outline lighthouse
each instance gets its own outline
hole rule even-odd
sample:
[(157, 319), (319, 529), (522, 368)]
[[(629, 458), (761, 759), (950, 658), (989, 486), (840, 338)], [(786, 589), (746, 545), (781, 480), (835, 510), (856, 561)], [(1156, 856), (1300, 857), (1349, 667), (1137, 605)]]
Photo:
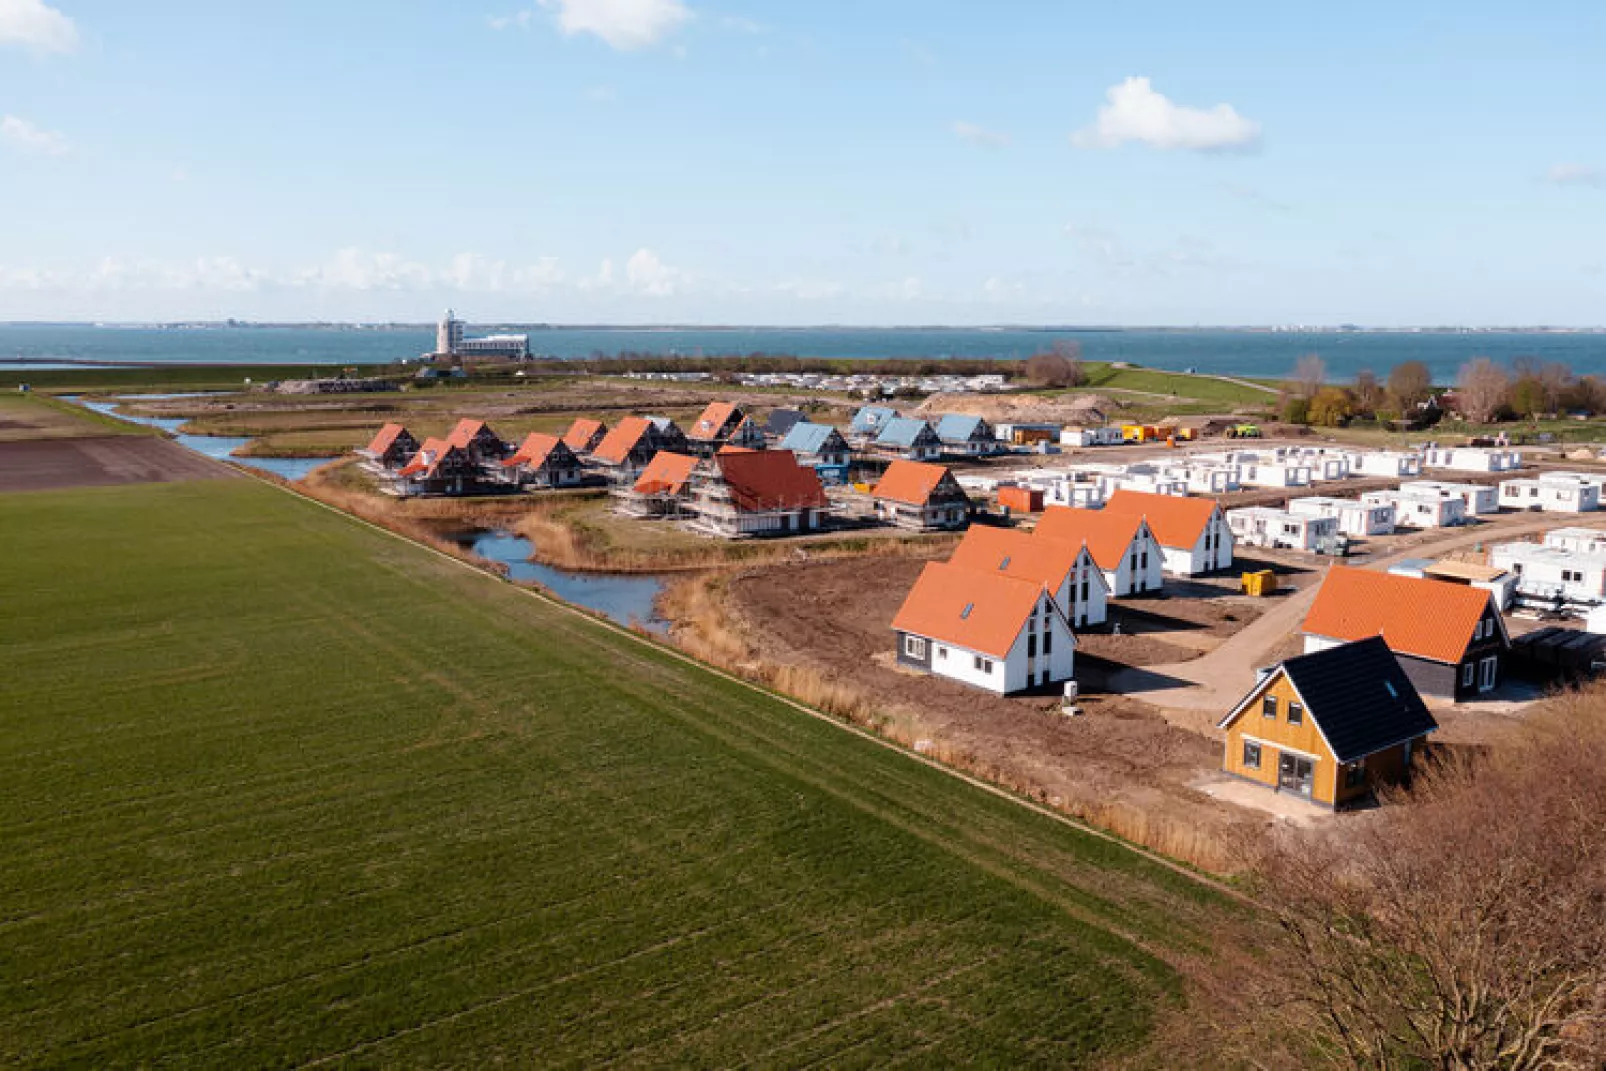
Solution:
[(464, 322), (455, 317), (453, 310), (448, 309), (438, 325), (436, 343), (436, 353), (442, 355), (458, 355), (464, 336)]

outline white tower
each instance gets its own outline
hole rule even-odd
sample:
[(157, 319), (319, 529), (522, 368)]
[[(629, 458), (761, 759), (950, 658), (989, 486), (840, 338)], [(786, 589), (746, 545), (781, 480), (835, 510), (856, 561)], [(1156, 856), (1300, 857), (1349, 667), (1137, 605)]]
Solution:
[(437, 328), (436, 350), (437, 354), (456, 355), (461, 347), (464, 334), (464, 325), (462, 321), (455, 318), (453, 310), (448, 309)]

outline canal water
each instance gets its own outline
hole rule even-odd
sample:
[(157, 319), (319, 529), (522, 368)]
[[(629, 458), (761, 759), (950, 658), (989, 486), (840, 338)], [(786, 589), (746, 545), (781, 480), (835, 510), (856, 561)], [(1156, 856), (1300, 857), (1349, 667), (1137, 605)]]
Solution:
[(662, 580), (654, 576), (581, 574), (530, 561), (533, 546), (530, 541), (506, 531), (493, 530), (470, 533), (460, 538), (459, 543), (478, 557), (505, 565), (512, 580), (537, 582), (563, 600), (598, 611), (621, 625), (639, 624), (652, 632), (667, 633), (667, 623), (657, 615), (654, 603), (663, 586)]
[(335, 459), (334, 457), (294, 458), (233, 457), (233, 452), (252, 441), (250, 437), (218, 436), (185, 434), (178, 430), (187, 422), (182, 418), (160, 418), (135, 415), (120, 410), (124, 401), (155, 400), (202, 396), (198, 393), (184, 394), (152, 394), (125, 396), (116, 400), (102, 402), (88, 401), (76, 396), (64, 396), (64, 400), (69, 400), (92, 410), (130, 422), (159, 428), (170, 433), (179, 444), (196, 452), (215, 459), (229, 461), (272, 473), (291, 481), (300, 480), (315, 468)]

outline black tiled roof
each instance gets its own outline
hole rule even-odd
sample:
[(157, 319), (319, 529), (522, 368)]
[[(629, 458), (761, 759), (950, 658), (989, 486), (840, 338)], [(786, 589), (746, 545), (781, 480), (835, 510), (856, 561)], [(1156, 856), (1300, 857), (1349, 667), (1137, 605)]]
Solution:
[(783, 437), (790, 432), (793, 426), (806, 419), (806, 415), (801, 411), (796, 409), (776, 409), (769, 412), (764, 430), (769, 436)]
[(1373, 637), (1289, 659), (1281, 665), (1306, 703), (1306, 708), (1341, 762), (1354, 762), (1370, 754), (1439, 728), (1382, 637)]

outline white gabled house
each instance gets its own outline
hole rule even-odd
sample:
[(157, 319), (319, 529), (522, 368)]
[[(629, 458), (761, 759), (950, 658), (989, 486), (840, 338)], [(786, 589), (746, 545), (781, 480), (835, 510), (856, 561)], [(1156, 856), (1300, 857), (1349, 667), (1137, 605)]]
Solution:
[(1108, 513), (1117, 513), (1143, 518), (1161, 548), (1162, 571), (1170, 575), (1191, 577), (1230, 568), (1233, 562), (1233, 534), (1218, 504), (1210, 499), (1145, 493), (1123, 489), (1113, 492), (1103, 508)]
[(1083, 510), (1055, 506), (1046, 508), (1034, 531), (1035, 536), (1086, 546), (1104, 576), (1110, 595), (1117, 598), (1160, 591), (1163, 585), (1163, 551), (1149, 526), (1141, 517), (1104, 510)]
[(1053, 685), (1074, 678), (1075, 637), (1050, 592), (1041, 583), (945, 563), (928, 563), (892, 621), (899, 666), (946, 677), (1001, 695)]
[(972, 527), (950, 557), (951, 564), (983, 572), (992, 572), (1040, 583), (1052, 594), (1062, 614), (1073, 628), (1101, 625), (1108, 619), (1109, 586), (1086, 546), (1038, 536), (1016, 529)]

